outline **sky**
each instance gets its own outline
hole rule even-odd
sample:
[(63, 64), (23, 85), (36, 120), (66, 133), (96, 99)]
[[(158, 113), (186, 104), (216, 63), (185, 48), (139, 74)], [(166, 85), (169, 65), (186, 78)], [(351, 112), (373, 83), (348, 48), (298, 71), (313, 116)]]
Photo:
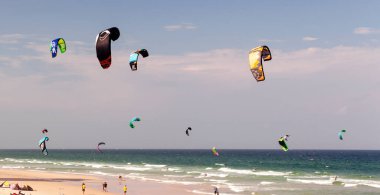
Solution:
[[(380, 150), (380, 124), (380, 76), (380, 1), (254, 1), (248, 0), (226, 1), (209, 0), (179, 1), (164, 0), (128, 1), (78, 1), (74, 0), (62, 1), (45, 0), (35, 1), (3, 1), (0, 10), (0, 133), (0, 149), (36, 149), (43, 127), (49, 130), (48, 147), (58, 149), (95, 148), (98, 142), (106, 142), (106, 149), (207, 149), (212, 147), (234, 149), (279, 149), (277, 141), (282, 135), (291, 134), (288, 144), (291, 149), (361, 149)], [(112, 66), (104, 71), (97, 60), (95, 49), (95, 39), (98, 33), (113, 26), (119, 27), (121, 33), (120, 38), (112, 44)], [(268, 45), (274, 59), (264, 63), (266, 81), (257, 83), (250, 72), (248, 62), (248, 51), (258, 45)], [(131, 71), (129, 65), (129, 53), (141, 48), (148, 49), (150, 56), (139, 61), (138, 71)], [(68, 51), (52, 59), (49, 49), (50, 41), (59, 37), (65, 38)], [(141, 118), (134, 129), (129, 128), (129, 120), (137, 116)], [(338, 132), (343, 129), (347, 130), (343, 141), (338, 140)], [(188, 126), (193, 128), (189, 137), (184, 134)]]

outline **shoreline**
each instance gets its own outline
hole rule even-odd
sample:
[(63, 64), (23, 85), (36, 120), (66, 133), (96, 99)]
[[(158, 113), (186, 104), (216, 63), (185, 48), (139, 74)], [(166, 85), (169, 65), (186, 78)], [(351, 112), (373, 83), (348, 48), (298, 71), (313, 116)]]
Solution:
[[(86, 189), (85, 194), (92, 195), (110, 195), (123, 194), (123, 187), (125, 183), (128, 188), (127, 194), (149, 195), (154, 194), (177, 195), (179, 194), (184, 195), (188, 195), (192, 194), (189, 189), (177, 184), (168, 184), (150, 181), (142, 181), (134, 179), (124, 178), (124, 182), (119, 182), (117, 178), (112, 178), (108, 176), (103, 177), (99, 176), (94, 176), (89, 174), (73, 173), (65, 173), (49, 172), (45, 171), (5, 169), (0, 169), (0, 184), (5, 181), (7, 181), (11, 184), (18, 184), (19, 186), (28, 185), (32, 187), (34, 191), (11, 190), (10, 188), (0, 188), (0, 195), (8, 195), (11, 193), (17, 193), (20, 191), (27, 195), (49, 195), (53, 194), (66, 195), (82, 195), (81, 186), (83, 181), (86, 185)], [(102, 187), (102, 183), (106, 181), (108, 183), (107, 192), (103, 192)]]

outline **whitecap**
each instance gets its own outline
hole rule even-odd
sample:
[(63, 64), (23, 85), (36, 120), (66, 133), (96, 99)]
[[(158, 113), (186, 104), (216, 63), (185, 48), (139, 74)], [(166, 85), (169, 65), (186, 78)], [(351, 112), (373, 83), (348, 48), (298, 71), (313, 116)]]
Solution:
[(218, 170), (223, 172), (230, 173), (245, 174), (253, 174), (253, 171), (251, 170), (238, 169), (224, 168), (219, 168)]
[(162, 165), (150, 164), (146, 164), (143, 166), (147, 167), (160, 168), (166, 167), (168, 165)]

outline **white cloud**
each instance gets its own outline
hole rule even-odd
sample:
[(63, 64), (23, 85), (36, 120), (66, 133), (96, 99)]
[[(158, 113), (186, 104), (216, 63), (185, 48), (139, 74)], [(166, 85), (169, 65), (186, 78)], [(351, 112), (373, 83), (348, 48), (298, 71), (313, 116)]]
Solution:
[(357, 27), (359, 28), (355, 28), (353, 33), (356, 34), (364, 35), (375, 34), (380, 34), (380, 29), (378, 29), (367, 27)]
[[(369, 70), (373, 73), (380, 70), (376, 64), (380, 63), (377, 53), (380, 53), (380, 48), (360, 47), (349, 47), (339, 46), (331, 48), (309, 48), (292, 51), (285, 51), (272, 49), (272, 53), (273, 57), (272, 61), (264, 62), (264, 67), (267, 77), (278, 78), (291, 78), (296, 75), (302, 77), (321, 74), (326, 71), (337, 71), (337, 73), (346, 72), (353, 75), (361, 75), (365, 78), (363, 74), (364, 70)], [(203, 79), (210, 81), (209, 75), (217, 82), (227, 79), (253, 79), (249, 70), (248, 59), (248, 51), (237, 49), (217, 49), (204, 52), (193, 52), (180, 55), (158, 55), (152, 54), (150, 57), (142, 59), (139, 65), (139, 70), (145, 74), (149, 74), (151, 78), (155, 78), (162, 77), (167, 80), (174, 79), (184, 76), (194, 76), (200, 79), (199, 82)], [(124, 54), (129, 51), (114, 51), (111, 68), (102, 72), (95, 55), (85, 49), (81, 52), (73, 48), (64, 54), (59, 54), (58, 58), (52, 59), (46, 49), (46, 45), (42, 45), (33, 44), (33, 48), (28, 45), (24, 46), (35, 50), (38, 54), (20, 56), (13, 58), (4, 56), (0, 56), (0, 62), (7, 64), (12, 68), (16, 68), (20, 71), (24, 68), (30, 67), (29, 63), (32, 61), (38, 61), (45, 66), (46, 70), (59, 67), (59, 71), (55, 73), (51, 72), (48, 74), (73, 75), (79, 75), (83, 78), (95, 81), (97, 77), (104, 72), (112, 72), (115, 77), (120, 76), (130, 71), (128, 64), (129, 56)], [(356, 62), (360, 62), (360, 66), (352, 66)], [(4, 69), (2, 74), (7, 74)], [(116, 68), (119, 72), (113, 72)]]
[(20, 41), (26, 37), (25, 35), (21, 34), (2, 34), (4, 35), (0, 35), (0, 44), (15, 44), (20, 43)]
[(302, 40), (305, 41), (314, 41), (319, 39), (316, 37), (309, 36), (305, 36), (305, 38), (304, 36)]
[(168, 25), (163, 27), (165, 30), (170, 31), (186, 30), (192, 30), (197, 29), (197, 26), (194, 25), (190, 23), (181, 23), (183, 24)]

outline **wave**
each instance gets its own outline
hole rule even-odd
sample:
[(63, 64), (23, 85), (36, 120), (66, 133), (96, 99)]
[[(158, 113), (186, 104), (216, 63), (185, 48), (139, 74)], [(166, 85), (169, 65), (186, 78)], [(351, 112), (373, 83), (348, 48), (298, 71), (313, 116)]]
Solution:
[(131, 166), (109, 166), (112, 168), (117, 169), (121, 169), (129, 171), (145, 171), (153, 169), (149, 167), (145, 167)]
[(24, 160), (9, 158), (5, 158), (4, 161), (13, 162), (19, 163), (23, 163), (26, 161)]
[(208, 172), (207, 177), (217, 177), (224, 178), (228, 176), (230, 174), (225, 174), (213, 173), (209, 173)]
[(344, 184), (344, 187), (357, 187), (359, 185), (357, 184)]
[(339, 181), (344, 182), (346, 188), (346, 184), (348, 188), (349, 187), (354, 187), (355, 185), (358, 186), (358, 185), (371, 187), (376, 188), (380, 188), (380, 181), (368, 180), (352, 179), (346, 179), (343, 178), (339, 179)]
[[(98, 169), (101, 168), (105, 168), (106, 166), (102, 164), (92, 163), (79, 163), (77, 164), (85, 166), (87, 167), (98, 168)], [(69, 166), (73, 165), (73, 163), (61, 162), (59, 162), (63, 165)]]
[(331, 179), (332, 177), (328, 175), (306, 175), (304, 176), (284, 176), (284, 177), (292, 179), (322, 179), (327, 178)]
[(163, 165), (149, 164), (144, 164), (145, 167), (160, 168), (162, 168), (167, 166), (168, 165)]
[(172, 167), (174, 168), (169, 168), (166, 170), (173, 172), (182, 172), (180, 168), (176, 167)]
[(249, 191), (250, 187), (250, 186), (245, 185), (235, 184), (228, 183), (226, 184), (231, 191), (241, 193), (239, 192)]
[(164, 175), (164, 177), (168, 177), (177, 178), (188, 178), (192, 176), (187, 175)]
[(276, 183), (274, 182), (263, 181), (259, 183), (261, 184), (259, 185), (270, 185)]
[(253, 174), (253, 171), (251, 170), (239, 169), (223, 168), (219, 168), (218, 170), (222, 172), (230, 173), (245, 174)]
[[(197, 190), (190, 190), (192, 191), (188, 190), (188, 192), (191, 192), (195, 194), (203, 194), (210, 195), (214, 195), (214, 193), (212, 192), (208, 192)], [(224, 194), (222, 195), (236, 195), (234, 194), (222, 193)], [(252, 194), (254, 194), (253, 192)]]
[(253, 172), (254, 175), (261, 176), (286, 176), (292, 174), (292, 172), (285, 172), (269, 171), (259, 171), (257, 172)]
[(334, 177), (328, 176), (302, 176), (294, 178), (289, 177), (288, 176), (287, 181), (291, 182), (307, 184), (328, 185), (342, 185), (345, 187), (356, 187), (360, 185), (363, 186), (371, 187), (376, 188), (380, 188), (380, 181), (369, 180), (351, 179), (344, 178), (340, 178), (335, 181)]
[(295, 179), (287, 178), (287, 181), (297, 183), (310, 184), (327, 185), (332, 185), (333, 183), (334, 182), (329, 179), (327, 181), (326, 179), (320, 180), (322, 179)]
[(3, 165), (5, 166), (1, 166), (1, 168), (6, 169), (23, 169), (26, 167), (22, 166), (9, 166)]
[(287, 176), (291, 174), (293, 173), (291, 172), (286, 172), (270, 171), (259, 171), (244, 169), (240, 169), (222, 168), (217, 169), (222, 172), (231, 173), (247, 175), (265, 176)]

